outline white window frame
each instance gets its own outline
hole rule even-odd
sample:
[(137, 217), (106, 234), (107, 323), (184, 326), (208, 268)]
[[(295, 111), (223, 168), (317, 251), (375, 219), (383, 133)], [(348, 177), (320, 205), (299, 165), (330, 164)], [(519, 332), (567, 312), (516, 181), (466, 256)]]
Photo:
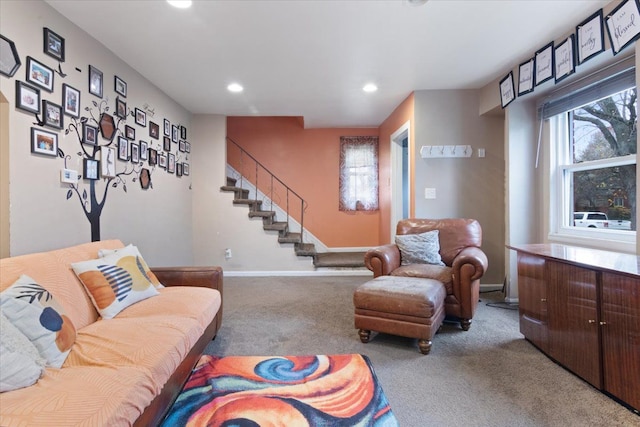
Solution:
[(549, 240), (561, 243), (580, 245), (620, 251), (631, 253), (635, 253), (636, 243), (636, 231), (611, 230), (576, 227), (569, 224), (573, 196), (569, 180), (564, 178), (568, 173), (596, 168), (637, 164), (635, 155), (572, 164), (569, 143), (569, 113), (562, 113), (549, 118), (550, 138), (550, 198), (549, 211), (550, 225)]

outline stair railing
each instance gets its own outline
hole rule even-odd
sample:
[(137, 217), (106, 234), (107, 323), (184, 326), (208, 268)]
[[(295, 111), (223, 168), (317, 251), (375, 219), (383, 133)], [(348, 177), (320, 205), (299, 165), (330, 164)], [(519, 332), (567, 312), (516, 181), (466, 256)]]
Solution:
[[(307, 202), (249, 153), (245, 150), (236, 142), (232, 138), (226, 137), (227, 141), (229, 142), (239, 150), (239, 159), (237, 159), (239, 163), (240, 183), (239, 187), (241, 187), (247, 171), (251, 170), (254, 175), (254, 182), (252, 182), (256, 189), (254, 199), (257, 203), (258, 199), (258, 191), (262, 182), (259, 178), (261, 170), (268, 178), (268, 184), (265, 184), (261, 190), (265, 194), (269, 193), (270, 206), (269, 210), (273, 210), (273, 201), (276, 193), (274, 181), (286, 190), (286, 221), (288, 227), (290, 217), (295, 215), (289, 213), (294, 208), (290, 208), (290, 195), (293, 201), (299, 201), (300, 211), (299, 210), (300, 224), (300, 243), (303, 243), (304, 229), (304, 213), (308, 206)], [(227, 162), (229, 163), (230, 156), (228, 150), (227, 155)], [(251, 179), (247, 179), (251, 184)]]

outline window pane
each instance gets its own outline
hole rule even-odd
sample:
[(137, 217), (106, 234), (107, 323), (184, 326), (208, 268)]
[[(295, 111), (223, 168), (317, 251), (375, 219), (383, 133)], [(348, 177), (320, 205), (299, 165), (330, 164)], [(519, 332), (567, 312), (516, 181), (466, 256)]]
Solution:
[[(617, 166), (571, 172), (573, 205), (573, 225), (579, 227), (588, 227), (616, 229), (635, 230), (635, 225), (631, 219), (634, 213), (636, 185), (636, 164)], [(605, 220), (604, 213), (608, 216), (608, 224), (601, 227), (594, 222), (589, 223), (589, 221)], [(590, 212), (592, 213), (579, 216), (579, 212)], [(578, 223), (582, 219), (588, 220), (586, 222)]]
[(573, 134), (572, 155), (574, 163), (618, 157), (636, 153), (636, 119), (637, 115), (636, 94), (636, 89), (632, 88), (599, 100), (574, 110), (572, 114)]

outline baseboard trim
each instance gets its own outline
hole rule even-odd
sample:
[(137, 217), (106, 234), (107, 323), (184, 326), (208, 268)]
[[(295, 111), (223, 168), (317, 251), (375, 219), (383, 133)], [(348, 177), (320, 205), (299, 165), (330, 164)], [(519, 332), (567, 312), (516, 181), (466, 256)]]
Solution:
[(344, 269), (336, 270), (325, 269), (327, 270), (309, 271), (230, 271), (224, 270), (223, 273), (225, 277), (272, 277), (285, 276), (289, 277), (304, 276), (367, 276), (372, 277), (372, 272), (368, 270), (348, 270)]

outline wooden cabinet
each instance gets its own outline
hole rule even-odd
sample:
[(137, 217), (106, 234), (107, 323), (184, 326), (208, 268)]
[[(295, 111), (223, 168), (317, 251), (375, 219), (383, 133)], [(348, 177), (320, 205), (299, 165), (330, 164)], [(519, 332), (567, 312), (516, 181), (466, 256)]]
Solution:
[(599, 389), (617, 398), (640, 411), (640, 257), (630, 255), (552, 244), (533, 245), (509, 246), (518, 252), (518, 286), (520, 310), (520, 330), (527, 339), (552, 358)]

